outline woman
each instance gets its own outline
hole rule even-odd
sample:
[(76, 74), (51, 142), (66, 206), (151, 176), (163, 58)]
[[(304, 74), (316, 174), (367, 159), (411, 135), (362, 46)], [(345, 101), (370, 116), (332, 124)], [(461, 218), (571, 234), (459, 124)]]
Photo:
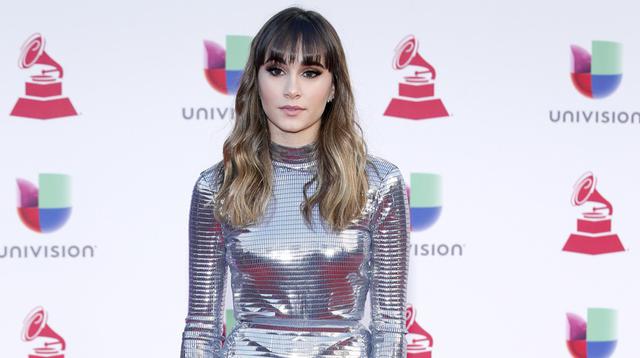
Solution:
[[(360, 128), (355, 121), (354, 101), (343, 50), (335, 29), (318, 13), (297, 8), (288, 8), (273, 16), (252, 40), (249, 58), (237, 93), (235, 126), (224, 144), (222, 161), (201, 173), (194, 187), (190, 218), (190, 275), (189, 308), (182, 344), (182, 357), (406, 357), (405, 313), (409, 249), (409, 227), (408, 204), (403, 178), (395, 165), (367, 153)], [(223, 332), (226, 267), (230, 269), (236, 324), (225, 340)], [(371, 323), (368, 331), (361, 323), (368, 290), (371, 298)]]

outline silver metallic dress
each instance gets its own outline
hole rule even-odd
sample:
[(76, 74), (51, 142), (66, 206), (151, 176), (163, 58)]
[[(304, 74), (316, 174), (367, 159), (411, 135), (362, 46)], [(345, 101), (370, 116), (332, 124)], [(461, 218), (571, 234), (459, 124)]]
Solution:
[[(370, 186), (366, 206), (360, 218), (342, 231), (331, 231), (323, 225), (318, 208), (314, 208), (311, 226), (306, 225), (300, 210), (304, 184), (313, 178), (316, 164), (313, 144), (296, 149), (271, 143), (274, 192), (264, 216), (257, 224), (241, 229), (233, 228), (214, 219), (212, 203), (219, 187), (220, 162), (201, 173), (193, 191), (189, 227), (189, 308), (182, 340), (181, 357), (278, 357), (295, 358), (330, 357), (366, 357), (387, 358), (406, 357), (406, 298), (409, 252), (409, 207), (403, 177), (395, 165), (370, 155), (367, 171)], [(237, 323), (224, 339), (223, 319), (227, 266), (230, 271), (234, 313)], [(371, 322), (368, 329), (361, 324), (368, 291), (371, 304)], [(315, 182), (307, 191), (312, 194), (316, 188)]]

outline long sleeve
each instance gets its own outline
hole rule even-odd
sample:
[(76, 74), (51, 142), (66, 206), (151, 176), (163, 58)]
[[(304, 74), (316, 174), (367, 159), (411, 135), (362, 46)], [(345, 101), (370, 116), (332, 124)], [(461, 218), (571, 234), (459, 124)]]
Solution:
[(371, 318), (370, 330), (372, 334), (371, 352), (370, 357), (377, 358), (403, 358), (407, 356), (406, 325), (405, 313), (406, 309), (409, 254), (410, 250), (409, 234), (410, 230), (408, 200), (402, 175), (397, 168), (393, 167), (383, 180), (378, 191), (377, 206), (371, 221), (372, 249), (372, 260), (370, 264), (371, 280), (370, 292), (371, 304)]
[(181, 358), (210, 358), (221, 357), (223, 338), (223, 316), (226, 282), (226, 275), (225, 246), (220, 223), (215, 219), (213, 206), (214, 194), (210, 172), (203, 172), (197, 181), (193, 190), (189, 220), (189, 302), (185, 328), (182, 337)]

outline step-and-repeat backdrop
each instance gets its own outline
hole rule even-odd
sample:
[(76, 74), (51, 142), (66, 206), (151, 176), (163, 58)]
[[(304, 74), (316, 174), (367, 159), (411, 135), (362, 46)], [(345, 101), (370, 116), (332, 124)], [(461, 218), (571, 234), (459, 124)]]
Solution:
[[(371, 152), (398, 165), (409, 183), (412, 222), (408, 327), (409, 358), (514, 357), (639, 357), (636, 322), (640, 321), (637, 241), (640, 235), (638, 214), (640, 171), (634, 159), (640, 148), (640, 32), (636, 26), (640, 6), (633, 2), (564, 1), (501, 1), (298, 2), (304, 7), (321, 12), (336, 28), (345, 47), (357, 101), (358, 114)], [(188, 262), (187, 220), (191, 190), (199, 172), (221, 159), (221, 147), (234, 122), (234, 96), (252, 37), (269, 17), (291, 3), (281, 2), (215, 1), (10, 2), (2, 5), (0, 55), (0, 223), (0, 356), (5, 357), (177, 357), (187, 308)], [(230, 286), (227, 290), (227, 327), (233, 324)]]

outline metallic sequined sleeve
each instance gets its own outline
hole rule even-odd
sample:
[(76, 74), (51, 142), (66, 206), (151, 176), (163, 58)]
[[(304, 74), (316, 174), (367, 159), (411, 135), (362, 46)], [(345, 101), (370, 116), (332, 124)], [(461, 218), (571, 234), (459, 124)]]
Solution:
[(408, 201), (404, 182), (400, 171), (394, 167), (386, 176), (379, 189), (377, 204), (377, 208), (371, 223), (372, 241), (371, 283), (370, 291), (372, 320), (369, 328), (372, 334), (371, 353), (370, 357), (379, 358), (387, 358), (406, 357), (407, 353), (406, 333), (407, 333), (405, 316), (406, 308), (409, 253), (409, 234), (410, 230)]
[(189, 221), (189, 298), (188, 313), (182, 339), (181, 358), (207, 358), (222, 357), (223, 327), (223, 317), (226, 281), (226, 273), (225, 248), (221, 225), (214, 217), (212, 203), (214, 194), (211, 170), (200, 175), (193, 190)]

